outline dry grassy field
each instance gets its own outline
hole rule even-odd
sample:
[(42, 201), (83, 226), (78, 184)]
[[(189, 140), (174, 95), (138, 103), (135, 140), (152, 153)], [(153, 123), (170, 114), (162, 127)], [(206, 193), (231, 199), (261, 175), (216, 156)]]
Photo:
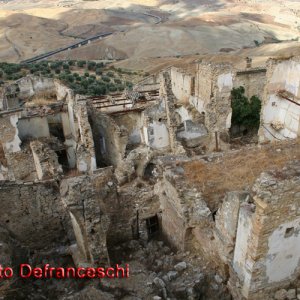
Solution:
[(211, 162), (199, 161), (188, 162), (184, 166), (188, 180), (191, 184), (200, 187), (206, 200), (210, 200), (212, 205), (221, 200), (228, 191), (249, 189), (262, 172), (274, 170), (280, 170), (285, 166), (287, 162), (300, 159), (300, 140), (288, 142), (279, 142), (267, 145), (256, 146), (252, 148), (246, 147), (239, 150), (227, 153), (217, 158)]

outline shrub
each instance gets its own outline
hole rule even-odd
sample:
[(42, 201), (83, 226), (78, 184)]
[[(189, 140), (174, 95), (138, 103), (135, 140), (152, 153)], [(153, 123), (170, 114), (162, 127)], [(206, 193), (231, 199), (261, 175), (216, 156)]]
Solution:
[(85, 88), (86, 90), (88, 88), (89, 84), (87, 80), (82, 78), (81, 82), (81, 86)]
[(102, 75), (103, 72), (102, 71), (100, 68), (97, 68), (95, 72), (97, 75)]
[(86, 65), (86, 61), (81, 60), (77, 62), (77, 66), (81, 68), (82, 68)]
[(131, 89), (132, 89), (133, 85), (131, 82), (127, 81), (125, 82), (127, 83), (125, 83), (128, 88)]
[(72, 74), (70, 74), (66, 76), (67, 81), (71, 83), (75, 82), (74, 81), (74, 78)]
[(242, 86), (238, 88), (234, 88), (231, 92), (231, 96), (232, 118), (232, 125), (243, 126), (249, 129), (258, 129), (260, 123), (260, 119), (261, 101), (257, 96), (251, 96), (250, 102), (244, 94), (246, 90)]
[(90, 61), (88, 63), (88, 70), (89, 70), (92, 71), (90, 70), (95, 70), (96, 64), (96, 62)]
[(116, 92), (117, 91), (117, 87), (115, 86), (110, 86), (109, 89), (110, 92)]
[(104, 63), (102, 62), (98, 63), (96, 65), (97, 68), (103, 68), (104, 67)]
[(0, 66), (3, 71), (6, 75), (13, 75), (13, 74), (18, 72), (21, 71), (21, 66), (17, 64), (5, 63), (1, 63)]
[(88, 72), (85, 72), (84, 75), (85, 77), (89, 77), (90, 76)]
[(110, 78), (107, 76), (102, 76), (102, 79), (103, 81), (108, 83), (109, 81), (110, 83)]
[(123, 85), (118, 85), (117, 87), (118, 91), (123, 91), (125, 88), (125, 86)]
[(103, 85), (93, 84), (88, 87), (88, 89), (87, 93), (90, 95), (102, 95), (106, 94), (106, 87)]
[(114, 77), (114, 73), (110, 71), (109, 72), (108, 71), (106, 75), (110, 77)]
[(90, 77), (88, 79), (88, 83), (91, 84), (93, 84), (95, 80), (94, 78)]
[(68, 64), (63, 64), (63, 69), (65, 70), (69, 70), (70, 68)]

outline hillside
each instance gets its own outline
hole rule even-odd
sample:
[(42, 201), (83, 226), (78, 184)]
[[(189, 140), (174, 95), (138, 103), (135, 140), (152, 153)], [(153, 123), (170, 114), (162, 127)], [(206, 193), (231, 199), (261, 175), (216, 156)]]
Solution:
[(28, 1), (14, 0), (0, 2), (0, 60), (4, 61), (17, 62), (82, 40), (105, 32), (114, 32), (114, 34), (104, 39), (76, 49), (58, 54), (50, 59), (87, 59), (91, 60), (112, 59), (126, 59), (126, 66), (141, 67), (148, 66), (148, 61), (162, 58), (166, 61), (173, 57), (192, 55), (216, 55), (222, 53), (237, 53), (241, 51), (248, 52), (253, 56), (263, 57), (267, 55), (264, 51), (268, 52), (268, 44), (276, 42), (276, 49), (289, 49), (290, 41), (297, 41), (299, 36), (300, 20), (300, 1), (283, 1), (279, 0), (261, 1), (238, 1), (222, 0), (204, 1), (188, 0), (180, 1), (166, 0), (162, 1), (148, 0), (113, 1), (55, 0), (50, 2), (44, 0)]

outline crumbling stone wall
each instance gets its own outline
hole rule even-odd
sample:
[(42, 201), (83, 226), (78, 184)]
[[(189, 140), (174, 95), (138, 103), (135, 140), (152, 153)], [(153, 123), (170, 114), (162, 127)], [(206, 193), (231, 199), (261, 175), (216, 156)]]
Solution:
[[(31, 166), (34, 166), (32, 154), (28, 147), (28, 142), (38, 139), (40, 140), (45, 138), (55, 144), (50, 151), (66, 151), (65, 159), (61, 154), (61, 160), (66, 160), (65, 167), (72, 170), (76, 167), (79, 172), (91, 172), (97, 168), (93, 139), (87, 113), (86, 102), (78, 97), (75, 98), (72, 91), (57, 83), (60, 88), (58, 97), (62, 97), (64, 102), (53, 103), (48, 105), (22, 108), (12, 111), (5, 111), (0, 114), (0, 128), (1, 126), (0, 138), (7, 163), (8, 171), (2, 167), (1, 174), (7, 173), (0, 177), (11, 179), (32, 180), (36, 180), (36, 173)], [(40, 80), (37, 84), (38, 88), (42, 89), (43, 80)], [(50, 157), (46, 154), (44, 158), (40, 156), (38, 160), (46, 160)], [(27, 78), (24, 82), (24, 90), (26, 85), (31, 79)], [(45, 178), (41, 174), (41, 168), (39, 168), (39, 178)], [(33, 89), (26, 91), (30, 94), (37, 90)], [(44, 147), (47, 147), (47, 141), (43, 139)], [(35, 161), (37, 162), (37, 154), (34, 150), (35, 154)], [(57, 138), (57, 144), (53, 139), (53, 137)], [(53, 173), (59, 170), (59, 165)], [(50, 88), (46, 83), (45, 89)], [(54, 158), (56, 155), (49, 155)], [(30, 166), (26, 166), (30, 161)]]
[[(19, 119), (20, 113), (16, 112), (10, 113), (3, 113), (0, 117), (0, 140), (2, 145), (2, 149), (3, 161), (1, 164), (2, 174), (2, 180), (15, 180), (13, 179), (22, 180), (32, 180), (36, 179), (36, 170), (35, 172), (33, 157), (30, 149), (28, 145), (24, 145), (22, 152), (21, 149), (21, 141), (19, 137), (19, 133), (17, 124)], [(5, 164), (3, 163), (5, 159)]]
[(97, 167), (96, 161), (96, 157), (92, 132), (90, 124), (88, 118), (88, 114), (86, 105), (86, 101), (78, 101), (75, 106), (74, 110), (78, 123), (78, 129), (79, 129), (76, 152), (77, 156), (77, 169), (81, 172), (93, 172)]
[(82, 263), (101, 264), (105, 264), (109, 263), (109, 258), (106, 243), (106, 236), (110, 222), (109, 216), (106, 212), (105, 203), (109, 203), (116, 195), (116, 191), (112, 175), (112, 168), (108, 168), (97, 171), (97, 173), (89, 176), (81, 176), (66, 179), (62, 181), (60, 190), (63, 202), (70, 216), (72, 222), (73, 228), (77, 242), (78, 252), (73, 256), (77, 264)]
[(300, 229), (299, 224), (300, 217), (299, 213), (300, 201), (300, 161), (291, 163), (285, 168), (279, 171), (270, 172), (262, 174), (253, 187), (254, 197), (254, 205), (247, 204), (240, 208), (236, 242), (234, 254), (233, 267), (229, 284), (230, 289), (236, 299), (244, 297), (248, 299), (271, 299), (277, 289), (284, 288), (288, 288), (292, 283), (296, 284), (300, 270), (300, 255), (298, 249), (299, 242), (299, 237), (298, 233)]
[(18, 96), (22, 99), (26, 99), (31, 97), (37, 94), (50, 94), (48, 93), (55, 95), (55, 90), (54, 79), (44, 77), (32, 76), (27, 76), (20, 79), (15, 82), (18, 86), (20, 91)]
[(190, 240), (195, 236), (201, 237), (206, 236), (207, 240), (205, 241), (206, 245), (199, 240), (199, 248), (201, 248), (202, 252), (207, 254), (211, 257), (212, 255), (210, 247), (207, 243), (210, 239), (207, 235), (213, 236), (211, 230), (208, 234), (206, 231), (207, 226), (213, 221), (211, 212), (202, 198), (201, 193), (196, 189), (190, 190), (183, 178), (184, 172), (182, 167), (179, 166), (174, 168), (169, 168), (164, 172), (163, 179), (158, 182), (155, 187), (155, 192), (159, 195), (161, 210), (161, 220), (162, 232), (172, 245), (183, 251), (188, 249)]
[(140, 144), (141, 144), (141, 138), (142, 122), (141, 113), (139, 112), (127, 112), (129, 113), (112, 116), (113, 120), (116, 122), (119, 127), (123, 126), (127, 129), (128, 133), (128, 147), (131, 148)]
[(200, 63), (198, 66), (195, 84), (195, 97), (190, 99), (192, 105), (201, 113), (205, 115), (205, 125), (211, 137), (211, 143), (210, 148), (216, 147), (215, 146), (214, 140), (216, 132), (219, 140), (219, 144), (225, 147), (228, 140), (228, 132), (231, 126), (231, 117), (232, 113), (231, 106), (231, 93), (235, 76), (235, 73), (231, 65), (223, 64)]
[(265, 85), (266, 83), (266, 69), (262, 68), (258, 68), (260, 69), (253, 69), (243, 70), (237, 71), (237, 73), (234, 82), (234, 88), (239, 88), (237, 87), (243, 86), (245, 89), (245, 96), (249, 99), (253, 96), (257, 96), (262, 100), (263, 98)]
[(112, 118), (107, 115), (91, 110), (90, 113), (90, 118), (94, 141), (95, 149), (97, 156), (97, 165), (99, 166), (112, 165), (116, 167), (121, 163), (125, 156), (126, 147), (128, 142), (128, 132), (126, 128), (122, 126), (120, 128), (117, 124)]
[(20, 147), (21, 141), (18, 135), (18, 131), (17, 124), (20, 114), (15, 112), (14, 113), (2, 114), (0, 116), (0, 139), (2, 142), (3, 148), (5, 153), (10, 152), (15, 152), (20, 151)]
[(169, 149), (170, 145), (170, 140), (169, 133), (167, 125), (166, 114), (163, 102), (160, 103), (152, 107), (148, 108), (144, 111), (142, 116), (143, 122), (143, 142), (151, 148), (156, 149)]
[(62, 167), (58, 162), (58, 159), (56, 153), (46, 144), (38, 140), (37, 140), (30, 142), (30, 146), (34, 160), (35, 166), (37, 173), (38, 179), (41, 180), (49, 179), (54, 178), (58, 176), (63, 172)]
[(3, 88), (0, 96), (1, 110), (15, 109), (19, 107), (22, 102), (30, 102), (33, 96), (37, 96), (43, 99), (53, 100), (66, 102), (75, 97), (73, 91), (64, 85), (58, 80), (52, 78), (48, 78), (39, 76), (28, 75)]
[(37, 180), (37, 174), (34, 161), (33, 155), (29, 144), (26, 144), (22, 146), (22, 150), (14, 153), (6, 153), (5, 156), (7, 161), (8, 167), (9, 180), (33, 181)]
[(10, 183), (0, 184), (1, 214), (0, 227), (5, 229), (24, 246), (34, 249), (39, 249), (56, 245), (61, 245), (67, 240), (68, 236), (66, 229), (68, 222), (66, 214), (60, 199), (59, 188), (56, 182), (48, 181), (48, 182), (16, 184), (17, 183)]
[(267, 80), (264, 93), (261, 115), (261, 122), (259, 132), (259, 139), (261, 142), (269, 140), (284, 140), (300, 136), (300, 82), (299, 78), (300, 64), (300, 57), (294, 57), (286, 60), (280, 60), (272, 59), (268, 61), (267, 72)]

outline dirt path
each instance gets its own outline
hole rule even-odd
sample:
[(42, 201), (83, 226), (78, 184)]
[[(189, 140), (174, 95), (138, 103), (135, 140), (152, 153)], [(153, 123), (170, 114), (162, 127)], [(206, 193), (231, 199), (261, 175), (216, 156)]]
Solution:
[(13, 47), (14, 51), (16, 54), (18, 58), (18, 60), (20, 60), (22, 55), (21, 54), (16, 46), (8, 37), (7, 33), (9, 29), (5, 31), (5, 40)]

